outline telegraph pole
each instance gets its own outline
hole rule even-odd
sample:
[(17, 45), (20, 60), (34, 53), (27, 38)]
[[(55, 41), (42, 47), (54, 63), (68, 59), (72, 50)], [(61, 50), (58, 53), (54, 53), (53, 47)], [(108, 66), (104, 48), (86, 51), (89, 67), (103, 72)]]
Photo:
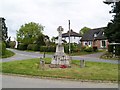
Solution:
[(68, 21), (69, 23), (68, 27), (69, 25), (69, 56), (71, 54), (71, 50), (70, 39), (70, 31), (71, 33), (70, 28), (70, 20)]

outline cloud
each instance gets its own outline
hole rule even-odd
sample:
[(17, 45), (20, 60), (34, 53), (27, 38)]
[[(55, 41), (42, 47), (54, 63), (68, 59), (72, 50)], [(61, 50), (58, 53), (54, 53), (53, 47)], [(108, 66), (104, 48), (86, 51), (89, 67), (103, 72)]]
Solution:
[(80, 29), (85, 26), (92, 28), (100, 27), (108, 25), (107, 24), (109, 20), (110, 22), (111, 16), (109, 13), (109, 10), (111, 10), (110, 6), (104, 4), (102, 0), (3, 0), (1, 2), (1, 4), (0, 13), (1, 11), (0, 16), (7, 18), (6, 19), (6, 23), (9, 28), (9, 35), (15, 37), (16, 33), (16, 29), (17, 31), (20, 27), (20, 26), (24, 24), (32, 21), (33, 22), (39, 23), (45, 26), (44, 34), (51, 36), (49, 37), (56, 36), (57, 36), (57, 30), (56, 30), (59, 25), (63, 26), (64, 30), (64, 32), (67, 32), (68, 28), (68, 21), (70, 18), (71, 22), (71, 27), (74, 31), (79, 32)]

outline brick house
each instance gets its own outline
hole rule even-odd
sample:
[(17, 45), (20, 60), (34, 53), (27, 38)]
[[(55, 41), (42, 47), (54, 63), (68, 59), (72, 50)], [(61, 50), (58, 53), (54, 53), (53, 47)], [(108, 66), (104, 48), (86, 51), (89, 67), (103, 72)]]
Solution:
[(108, 44), (109, 44), (107, 39), (104, 35), (104, 33), (105, 27), (101, 27), (103, 28), (97, 28), (89, 30), (89, 31), (82, 36), (81, 41), (82, 46), (85, 46), (94, 47), (94, 46), (98, 48), (99, 49), (101, 49), (108, 48)]

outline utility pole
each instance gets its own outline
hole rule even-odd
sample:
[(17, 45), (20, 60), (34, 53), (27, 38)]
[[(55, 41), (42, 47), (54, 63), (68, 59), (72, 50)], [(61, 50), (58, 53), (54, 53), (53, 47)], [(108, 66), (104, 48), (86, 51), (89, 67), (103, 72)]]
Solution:
[(71, 54), (71, 50), (70, 39), (70, 32), (71, 34), (70, 27), (70, 20), (68, 21), (69, 23), (69, 56)]

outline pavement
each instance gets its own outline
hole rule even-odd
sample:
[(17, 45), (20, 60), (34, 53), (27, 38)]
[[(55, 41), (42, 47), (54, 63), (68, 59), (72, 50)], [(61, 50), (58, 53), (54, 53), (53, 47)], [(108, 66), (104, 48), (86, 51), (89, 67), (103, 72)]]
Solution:
[(72, 81), (66, 80), (68, 81), (64, 80), (60, 80), (44, 79), (34, 78), (22, 77), (6, 75), (2, 75), (3, 79), (2, 80), (2, 88), (118, 88), (118, 84), (116, 83), (103, 83), (87, 82), (76, 81)]
[[(8, 49), (14, 52), (15, 54), (15, 55), (9, 58), (4, 58), (3, 57), (2, 62), (6, 62), (18, 60), (22, 60), (34, 58), (38, 58), (43, 57), (43, 54), (40, 54), (40, 52), (33, 52), (21, 51), (14, 49)], [(92, 54), (80, 56), (71, 56), (72, 60), (82, 60), (94, 62), (103, 62), (107, 63), (118, 64), (118, 60), (109, 60), (101, 59), (98, 57), (104, 53), (95, 53), (97, 54)], [(44, 56), (52, 58), (54, 56), (52, 55), (45, 54), (47, 55)]]

